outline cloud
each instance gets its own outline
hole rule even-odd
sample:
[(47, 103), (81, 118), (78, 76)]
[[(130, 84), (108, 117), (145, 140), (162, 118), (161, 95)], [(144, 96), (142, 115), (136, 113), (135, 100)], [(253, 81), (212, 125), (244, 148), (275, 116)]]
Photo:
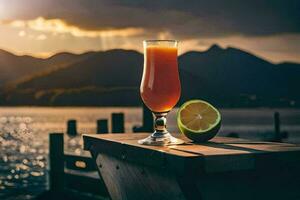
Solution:
[[(178, 26), (175, 25), (174, 28), (186, 27), (180, 31), (194, 35), (198, 29), (198, 35), (222, 36), (233, 34), (239, 34), (253, 36), (292, 33), (300, 33), (300, 1), (292, 0), (288, 1), (284, 0), (275, 0), (269, 1), (253, 0), (249, 1), (237, 0), (224, 1), (214, 0), (191, 0), (187, 1), (179, 0), (144, 1), (126, 0), (114, 0), (114, 5), (133, 8), (140, 10), (151, 11), (152, 13), (161, 14), (157, 16), (162, 18), (166, 16), (164, 13), (176, 12), (184, 14), (187, 16), (185, 23)], [(181, 20), (175, 17), (176, 21), (170, 20), (173, 22), (180, 21)]]
[(293, 34), (282, 34), (284, 35), (264, 36), (246, 37), (241, 35), (239, 36), (235, 36), (215, 38), (210, 38), (198, 40), (199, 44), (193, 44), (196, 46), (203, 46), (210, 47), (211, 45), (216, 43), (225, 48), (229, 47), (233, 47), (242, 49), (256, 55), (264, 58), (270, 61), (278, 63), (278, 62), (287, 61), (300, 62), (300, 55), (299, 57), (300, 49), (300, 34), (297, 35)]
[(36, 39), (39, 40), (46, 40), (47, 38), (47, 36), (43, 34), (39, 34), (41, 35), (38, 35)]
[(23, 29), (21, 32), (20, 30), (18, 34), (20, 37), (24, 37), (26, 34), (26, 33)]
[[(47, 51), (53, 53), (60, 51), (70, 51), (79, 53), (90, 50), (105, 50), (115, 48), (135, 49), (142, 51), (141, 40), (146, 39), (177, 39), (181, 41), (180, 46), (180, 52), (192, 50), (204, 50), (217, 43), (224, 47), (231, 46), (245, 49), (276, 62), (287, 60), (300, 62), (299, 56), (300, 18), (300, 0), (274, 0), (270, 1), (254, 0), (250, 1), (236, 0), (225, 1), (215, 0), (163, 0), (157, 1), (143, 0), (139, 1), (133, 0), (24, 0), (0, 0), (0, 7), (5, 8), (0, 14), (0, 28), (1, 36), (6, 39), (0, 40), (0, 48), (13, 49), (21, 53), (26, 52), (37, 54)], [(38, 35), (44, 35), (48, 37), (41, 42), (36, 38), (44, 39)], [(27, 32), (23, 37), (21, 31)]]
[[(238, 0), (223, 1), (211, 0), (188, 0), (190, 1), (178, 0), (144, 1), (128, 0), (63, 0), (29, 0), (25, 1), (11, 0), (5, 3), (7, 8), (13, 13), (11, 17), (15, 19), (34, 19), (41, 16), (49, 20), (59, 18), (71, 27), (76, 27), (80, 30), (84, 30), (84, 35), (98, 35), (87, 31), (111, 29), (116, 30), (130, 28), (130, 29), (141, 28), (147, 30), (148, 34), (156, 35), (159, 32), (167, 31), (179, 38), (214, 37), (220, 37), (233, 35), (262, 36), (291, 33), (298, 34), (300, 31), (300, 1), (292, 0), (288, 1), (284, 0), (263, 1), (259, 0), (246, 1)], [(83, 35), (74, 29), (71, 33)]]
[[(131, 27), (117, 29), (97, 30), (86, 30), (79, 27), (73, 25), (69, 25), (64, 21), (60, 19), (46, 19), (42, 17), (38, 17), (38, 18), (31, 20), (18, 20), (6, 21), (2, 21), (2, 24), (5, 24), (13, 27), (20, 28), (28, 28), (36, 31), (47, 32), (57, 34), (70, 34), (75, 37), (87, 37), (91, 38), (102, 37), (118, 37), (118, 36), (122, 37), (135, 36), (144, 33), (144, 29), (140, 28), (129, 28)], [(44, 40), (45, 36), (41, 38), (38, 40)]]

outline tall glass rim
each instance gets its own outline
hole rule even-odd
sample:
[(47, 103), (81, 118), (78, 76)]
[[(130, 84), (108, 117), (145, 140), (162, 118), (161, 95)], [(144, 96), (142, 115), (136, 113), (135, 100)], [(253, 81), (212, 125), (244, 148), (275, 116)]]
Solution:
[(143, 42), (144, 46), (153, 45), (167, 45), (167, 44), (171, 45), (178, 46), (179, 41), (177, 40), (159, 40), (152, 39), (148, 40), (143, 40)]
[(180, 41), (178, 40), (169, 39), (163, 40), (159, 39), (155, 40), (157, 39), (146, 39), (148, 40), (143, 40), (143, 42), (173, 42), (177, 43)]

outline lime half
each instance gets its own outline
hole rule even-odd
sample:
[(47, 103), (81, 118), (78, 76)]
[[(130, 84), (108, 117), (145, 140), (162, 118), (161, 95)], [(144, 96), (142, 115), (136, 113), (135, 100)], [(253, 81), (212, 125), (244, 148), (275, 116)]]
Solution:
[(181, 132), (187, 137), (192, 140), (196, 142), (204, 142), (209, 140), (213, 138), (218, 132), (221, 126), (221, 116), (218, 110), (206, 101), (200, 100), (190, 100), (182, 105), (179, 109), (177, 115), (177, 120), (178, 126)]

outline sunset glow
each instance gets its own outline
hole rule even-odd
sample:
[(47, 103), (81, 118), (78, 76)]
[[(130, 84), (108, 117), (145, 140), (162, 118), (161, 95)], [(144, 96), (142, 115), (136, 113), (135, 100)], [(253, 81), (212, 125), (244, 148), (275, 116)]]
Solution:
[[(20, 1), (16, 0), (0, 0), (0, 48), (18, 55), (31, 55), (39, 57), (46, 57), (62, 51), (81, 53), (88, 51), (103, 51), (116, 48), (137, 50), (142, 53), (142, 41), (146, 39), (175, 39), (180, 40), (180, 54), (190, 51), (204, 51), (214, 44), (218, 44), (224, 48), (231, 47), (239, 48), (276, 63), (285, 61), (300, 62), (300, 36), (295, 19), (292, 14), (287, 14), (282, 9), (276, 12), (281, 18), (274, 16), (275, 11), (254, 17), (249, 6), (249, 12), (240, 12), (239, 5), (234, 9), (220, 3), (225, 12), (219, 13), (214, 12), (216, 8), (207, 3), (200, 2), (194, 5), (164, 7), (164, 4), (155, 4), (157, 9), (148, 9), (147, 4), (135, 7), (135, 4), (106, 1), (82, 4), (79, 0), (69, 1), (64, 1), (64, 6), (59, 6), (59, 2), (55, 0), (46, 0), (42, 2), (37, 0)], [(224, 13), (236, 12), (236, 15), (223, 16)], [(194, 9), (198, 6), (206, 9)], [(289, 9), (291, 13), (298, 11)], [(250, 15), (252, 20), (246, 21)], [(238, 13), (242, 17), (235, 17)]]
[(21, 28), (29, 28), (36, 31), (47, 32), (57, 34), (64, 34), (66, 33), (76, 37), (88, 37), (92, 38), (101, 37), (117, 37), (119, 36), (124, 37), (140, 35), (144, 33), (144, 29), (140, 28), (129, 28), (119, 29), (97, 30), (85, 30), (75, 26), (69, 25), (67, 23), (60, 19), (46, 19), (42, 17), (38, 17), (38, 18), (31, 20), (23, 21), (25, 20), (16, 20), (8, 22), (2, 21), (1, 24), (8, 25), (12, 27)]

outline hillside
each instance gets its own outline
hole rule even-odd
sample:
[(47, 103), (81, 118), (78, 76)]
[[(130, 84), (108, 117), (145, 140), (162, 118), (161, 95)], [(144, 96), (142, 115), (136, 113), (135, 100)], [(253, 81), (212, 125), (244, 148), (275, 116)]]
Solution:
[(32, 78), (43, 74), (47, 74), (52, 71), (65, 67), (80, 60), (84, 59), (89, 56), (93, 54), (93, 52), (89, 52), (79, 55), (65, 52), (57, 54), (53, 56), (46, 59), (37, 58), (29, 56), (18, 56), (3, 50), (0, 50), (0, 88), (4, 89), (9, 88), (20, 82), (28, 81)]
[(98, 52), (88, 58), (67, 67), (39, 77), (37, 77), (31, 80), (18, 85), (18, 89), (32, 88), (37, 89), (71, 88), (74, 88), (90, 86), (104, 87), (131, 86), (136, 87), (139, 83), (142, 70), (142, 65), (143, 59), (142, 55), (135, 51), (115, 50), (103, 52)]
[(40, 59), (29, 56), (17, 56), (13, 54), (3, 50), (0, 50), (0, 86), (2, 85), (6, 82), (15, 79), (19, 78), (27, 74), (30, 74), (36, 71), (43, 70), (47, 67), (47, 66), (43, 60), (44, 59)]
[(246, 101), (253, 100), (247, 103), (250, 106), (263, 106), (267, 105), (272, 106), (287, 106), (290, 102), (295, 100), (299, 101), (300, 97), (299, 93), (297, 91), (297, 87), (300, 83), (300, 64), (288, 63), (280, 64), (276, 65), (264, 60), (244, 51), (230, 47), (226, 49), (223, 49), (218, 46), (214, 45), (208, 51), (202, 52), (189, 52), (181, 56), (179, 61), (181, 68), (194, 74), (203, 82), (200, 89), (209, 100), (217, 103), (221, 101), (228, 106), (235, 106), (231, 104), (240, 104), (243, 99)]
[[(38, 74), (32, 75), (27, 79), (21, 78), (14, 81), (1, 103), (7, 105), (74, 105), (131, 106), (140, 105), (139, 86), (143, 68), (143, 56), (138, 52), (120, 49), (101, 52), (94, 52), (78, 55), (63, 53), (42, 61), (47, 63), (48, 69)], [(219, 106), (226, 107), (281, 107), (300, 106), (300, 96), (297, 90), (297, 85), (300, 85), (300, 65), (292, 63), (273, 64), (244, 51), (234, 48), (228, 48), (224, 49), (214, 44), (209, 50), (201, 52), (187, 52), (179, 57), (179, 66), (182, 85), (182, 95), (181, 102), (193, 98), (206, 99)], [(62, 67), (49, 69), (59, 63), (64, 63)]]

